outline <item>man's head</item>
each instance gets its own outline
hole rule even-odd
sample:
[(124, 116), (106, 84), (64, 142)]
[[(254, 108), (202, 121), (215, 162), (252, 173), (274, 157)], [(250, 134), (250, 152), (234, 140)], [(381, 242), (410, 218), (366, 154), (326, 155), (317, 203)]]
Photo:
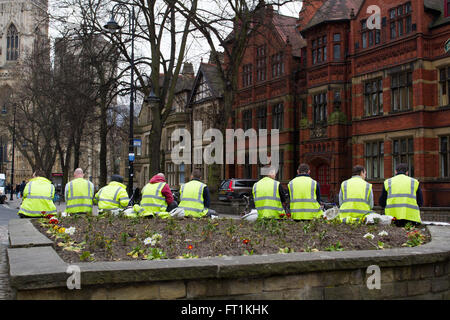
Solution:
[(165, 179), (165, 175), (162, 173), (158, 173), (157, 176), (162, 177), (164, 179)]
[(310, 168), (308, 164), (303, 163), (299, 165), (297, 172), (299, 174), (308, 174), (309, 176), (310, 172)]
[(364, 180), (366, 177), (366, 170), (363, 166), (359, 165), (357, 165), (353, 167), (352, 172), (352, 176), (361, 176)]
[(191, 177), (191, 181), (192, 179), (196, 179), (200, 180), (202, 176), (202, 174), (200, 170), (198, 169), (194, 169), (192, 172)]
[(34, 179), (36, 177), (45, 177), (45, 174), (43, 170), (40, 169), (36, 170), (33, 174)]
[(276, 178), (277, 170), (275, 167), (271, 166), (267, 167), (265, 169), (267, 173), (266, 176), (270, 177), (270, 178), (274, 179)]
[(115, 181), (121, 183), (123, 183), (124, 179), (121, 175), (116, 174), (112, 174), (114, 175), (111, 175), (111, 181)]
[(83, 178), (84, 176), (83, 170), (81, 168), (77, 168), (74, 172), (74, 177), (77, 178)]
[(397, 165), (395, 171), (396, 174), (403, 174), (408, 175), (408, 173), (409, 169), (407, 164), (405, 163), (401, 163)]

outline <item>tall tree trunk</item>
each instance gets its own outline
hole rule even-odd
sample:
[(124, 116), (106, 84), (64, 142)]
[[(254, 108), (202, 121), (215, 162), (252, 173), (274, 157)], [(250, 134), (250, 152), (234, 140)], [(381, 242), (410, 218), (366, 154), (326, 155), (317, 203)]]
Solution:
[(152, 123), (153, 127), (149, 139), (150, 146), (149, 144), (150, 158), (150, 177), (160, 172), (161, 172), (161, 151), (160, 153), (161, 142), (162, 130), (161, 121), (155, 121), (155, 119)]
[(78, 129), (75, 136), (74, 147), (74, 161), (73, 166), (74, 170), (80, 167), (80, 156), (81, 144), (81, 140), (83, 132), (82, 133), (82, 128), (79, 128), (79, 131)]
[(101, 109), (100, 126), (100, 155), (99, 153), (100, 168), (99, 187), (101, 188), (107, 184), (107, 135), (108, 131), (107, 118), (107, 108), (103, 105)]

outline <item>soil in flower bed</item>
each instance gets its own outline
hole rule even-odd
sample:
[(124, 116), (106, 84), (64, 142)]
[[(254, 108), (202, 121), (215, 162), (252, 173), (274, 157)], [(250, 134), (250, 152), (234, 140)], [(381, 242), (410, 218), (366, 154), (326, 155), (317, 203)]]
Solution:
[[(68, 263), (83, 261), (110, 261), (148, 259), (198, 258), (220, 256), (232, 256), (300, 252), (359, 250), (379, 250), (398, 247), (419, 245), (432, 240), (426, 227), (402, 228), (391, 225), (364, 225), (358, 224), (350, 225), (319, 219), (298, 222), (291, 220), (264, 220), (253, 222), (234, 219), (198, 219), (188, 218), (176, 219), (142, 218), (136, 219), (108, 216), (76, 216), (72, 217), (59, 218), (57, 225), (50, 224), (48, 219), (37, 219), (32, 221), (40, 231), (55, 242), (54, 247), (62, 259)], [(70, 235), (64, 232), (74, 226), (75, 232)]]

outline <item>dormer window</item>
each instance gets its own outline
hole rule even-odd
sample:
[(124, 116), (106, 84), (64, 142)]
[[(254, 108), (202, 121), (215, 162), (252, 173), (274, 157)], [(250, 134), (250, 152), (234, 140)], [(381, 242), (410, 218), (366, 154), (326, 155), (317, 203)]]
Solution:
[(396, 8), (390, 9), (390, 38), (391, 40), (409, 33), (412, 31), (412, 19), (411, 14), (412, 10), (411, 1), (401, 5)]

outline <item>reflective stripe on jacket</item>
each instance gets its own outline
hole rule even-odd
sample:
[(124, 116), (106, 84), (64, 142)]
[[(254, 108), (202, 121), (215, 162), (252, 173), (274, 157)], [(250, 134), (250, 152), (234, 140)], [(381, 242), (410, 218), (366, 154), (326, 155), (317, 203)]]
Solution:
[(208, 209), (204, 207), (204, 202), (203, 191), (206, 185), (201, 182), (197, 180), (192, 180), (181, 187), (180, 200), (179, 208), (183, 208), (185, 212), (185, 216), (202, 217), (206, 215)]
[(146, 211), (153, 212), (165, 212), (168, 205), (164, 196), (162, 193), (162, 190), (166, 184), (164, 181), (159, 183), (149, 183), (145, 185), (142, 191), (142, 198), (140, 204), (141, 207), (145, 208)]
[(290, 207), (291, 217), (296, 220), (304, 219), (309, 220), (315, 218), (321, 217), (323, 213), (317, 200), (316, 191), (317, 186), (317, 182), (311, 178), (307, 176), (300, 176), (295, 178), (289, 182), (288, 186), (290, 197)]
[(116, 181), (112, 181), (106, 186), (105, 186), (98, 191), (94, 198), (94, 202), (99, 204), (98, 205), (99, 210), (108, 210), (126, 208), (129, 202), (129, 198), (126, 190), (126, 186)]
[(371, 207), (369, 201), (370, 197), (372, 193), (372, 185), (366, 182), (365, 180), (358, 176), (355, 176), (345, 181), (341, 184), (341, 188), (342, 198), (343, 201), (340, 207), (340, 211), (339, 218), (344, 222), (348, 222), (345, 220), (358, 220), (362, 218), (371, 211)]
[(65, 196), (66, 200), (66, 213), (73, 213), (84, 212), (91, 213), (93, 204), (92, 200), (94, 196), (94, 185), (89, 181), (82, 178), (78, 178), (73, 180), (68, 183)]
[(385, 180), (384, 187), (388, 195), (385, 210), (385, 214), (396, 218), (397, 219), (403, 219), (421, 223), (420, 210), (417, 204), (416, 193), (419, 186), (419, 181), (403, 174), (399, 174), (389, 179)]
[(27, 183), (23, 192), (23, 200), (19, 210), (17, 214), (22, 214), (26, 216), (33, 217), (40, 217), (49, 214), (56, 214), (57, 210), (53, 202), (53, 200), (55, 193), (55, 188), (51, 181), (43, 177), (37, 177), (32, 179)]
[(255, 207), (258, 212), (258, 218), (274, 218), (278, 219), (280, 215), (285, 213), (281, 201), (279, 191), (279, 182), (269, 177), (265, 177), (254, 184), (252, 193), (253, 195)]

